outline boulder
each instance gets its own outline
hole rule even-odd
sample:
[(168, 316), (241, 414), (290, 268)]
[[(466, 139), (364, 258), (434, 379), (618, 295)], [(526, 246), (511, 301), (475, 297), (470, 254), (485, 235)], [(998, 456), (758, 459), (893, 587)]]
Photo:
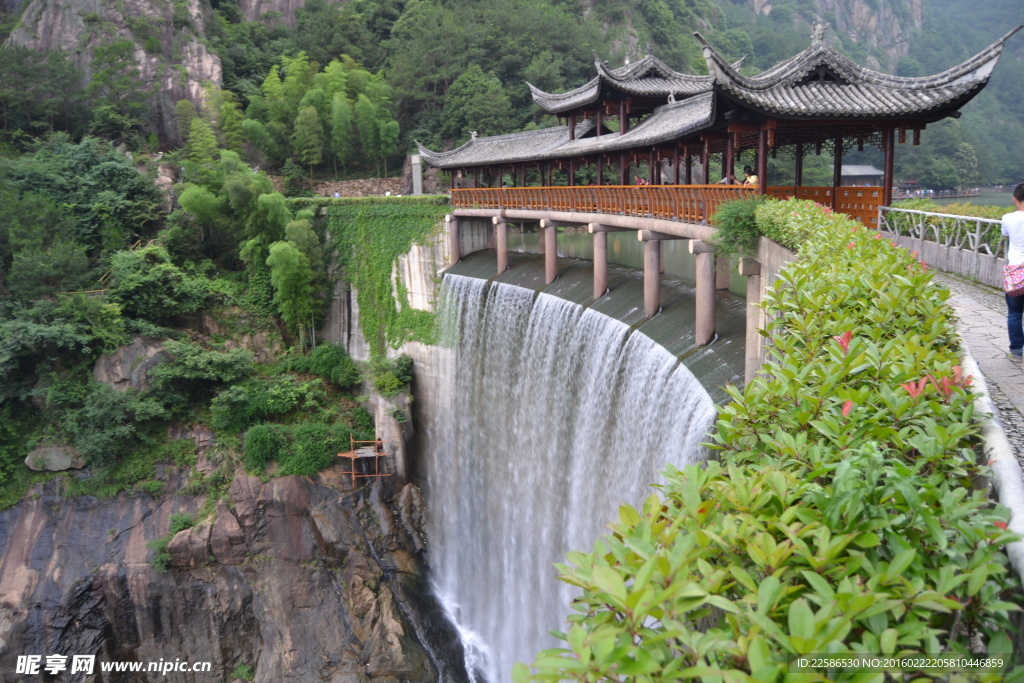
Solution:
[(29, 453), (25, 459), (25, 465), (34, 471), (64, 471), (70, 469), (79, 469), (85, 466), (85, 460), (73, 446), (39, 446)]
[(119, 347), (114, 354), (104, 354), (97, 360), (93, 370), (94, 380), (104, 383), (120, 391), (125, 391), (130, 388), (140, 391), (147, 389), (149, 384), (147, 375), (150, 369), (169, 358), (162, 340), (140, 337), (128, 345)]
[(179, 532), (173, 537), (167, 547), (167, 551), (170, 556), (170, 565), (178, 568), (203, 566), (210, 562), (210, 547), (211, 525), (205, 522)]
[(210, 547), (213, 555), (217, 562), (227, 565), (236, 565), (244, 562), (248, 553), (248, 549), (243, 531), (237, 519), (225, 501), (219, 500), (217, 506), (216, 520), (213, 525), (210, 537)]

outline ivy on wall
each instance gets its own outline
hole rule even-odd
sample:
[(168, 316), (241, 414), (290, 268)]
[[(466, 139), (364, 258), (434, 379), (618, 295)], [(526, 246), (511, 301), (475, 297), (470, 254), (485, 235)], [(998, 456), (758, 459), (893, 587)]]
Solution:
[(295, 200), (305, 208), (323, 208), (317, 213), (326, 218), (326, 230), (335, 248), (342, 276), (357, 292), (361, 328), (374, 357), (383, 357), (388, 344), (395, 348), (408, 339), (432, 343), (434, 334), (434, 313), (411, 309), (404, 286), (392, 287), (392, 265), (416, 243), (421, 243), (441, 229), (442, 218), (451, 209), (446, 197), (402, 197), (398, 198), (319, 199)]

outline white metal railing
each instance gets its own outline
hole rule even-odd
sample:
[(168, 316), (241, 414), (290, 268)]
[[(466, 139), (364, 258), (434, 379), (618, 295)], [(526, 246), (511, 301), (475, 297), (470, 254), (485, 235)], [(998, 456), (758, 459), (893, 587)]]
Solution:
[(1005, 256), (1007, 240), (1001, 233), (1001, 220), (946, 214), (880, 206), (878, 226), (880, 230), (913, 239), (930, 241), (949, 247), (985, 254), (999, 258)]

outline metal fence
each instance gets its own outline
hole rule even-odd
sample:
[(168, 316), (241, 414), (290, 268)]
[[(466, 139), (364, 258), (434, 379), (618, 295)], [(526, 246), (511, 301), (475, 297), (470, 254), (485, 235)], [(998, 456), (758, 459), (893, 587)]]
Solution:
[(879, 229), (904, 237), (937, 243), (945, 247), (954, 248), (1000, 258), (1005, 258), (1007, 238), (1001, 234), (1001, 221), (998, 220), (879, 206)]

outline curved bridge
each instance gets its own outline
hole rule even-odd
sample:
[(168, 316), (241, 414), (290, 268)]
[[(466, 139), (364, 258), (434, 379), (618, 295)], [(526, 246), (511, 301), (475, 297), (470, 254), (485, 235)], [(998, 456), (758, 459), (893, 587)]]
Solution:
[[(715, 290), (729, 288), (729, 259), (716, 256), (710, 241), (715, 231), (706, 221), (722, 203), (758, 193), (754, 187), (713, 185), (709, 186), (606, 186), (493, 188), (456, 189), (452, 191), (453, 212), (445, 218), (449, 236), (450, 262), (457, 263), (464, 254), (486, 246), (497, 251), (496, 275), (508, 270), (508, 223), (537, 223), (541, 232), (541, 250), (545, 257), (545, 282), (550, 285), (558, 276), (557, 226), (586, 227), (594, 239), (594, 300), (603, 297), (608, 289), (607, 233), (632, 230), (644, 246), (644, 314), (649, 317), (658, 314), (660, 303), (661, 241), (681, 239), (689, 241), (689, 250), (695, 257), (696, 310), (695, 339), (699, 347), (711, 343), (715, 337)], [(750, 379), (762, 363), (762, 338), (758, 331), (765, 326), (759, 304), (781, 267), (796, 255), (764, 239), (756, 257), (739, 259), (738, 272), (747, 278), (746, 378)], [(859, 211), (873, 217), (869, 224), (876, 224), (882, 188), (850, 188), (838, 188)], [(776, 196), (794, 195), (836, 203), (832, 188), (801, 188), (796, 193), (793, 188), (774, 188)], [(463, 225), (486, 220), (486, 240), (463, 235)]]

